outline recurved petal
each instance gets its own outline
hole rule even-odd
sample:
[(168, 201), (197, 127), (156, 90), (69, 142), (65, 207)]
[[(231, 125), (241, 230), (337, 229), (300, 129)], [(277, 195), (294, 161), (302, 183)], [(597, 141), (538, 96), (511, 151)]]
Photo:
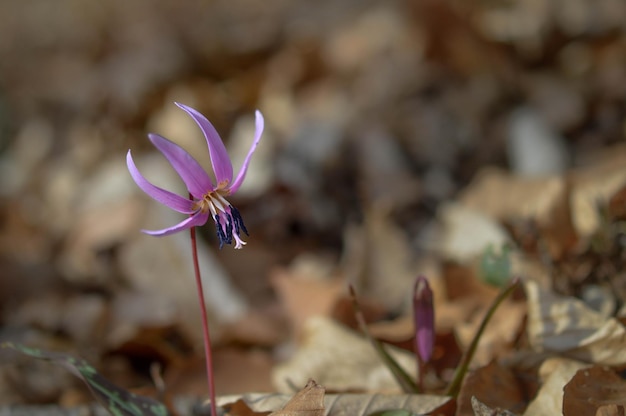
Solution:
[(194, 212), (192, 208), (193, 202), (188, 199), (156, 186), (147, 181), (139, 171), (136, 166), (132, 158), (130, 149), (126, 159), (129, 172), (136, 183), (144, 192), (157, 201), (176, 211), (186, 214), (190, 214)]
[(188, 229), (195, 226), (200, 226), (204, 225), (207, 221), (209, 217), (208, 213), (202, 214), (203, 213), (198, 213), (171, 227), (159, 230), (140, 230), (143, 232), (150, 235), (155, 236), (165, 236)]
[(149, 134), (149, 139), (167, 159), (186, 185), (188, 190), (195, 198), (200, 199), (208, 192), (214, 190), (212, 182), (209, 176), (195, 159), (186, 151), (181, 147), (159, 135), (155, 134)]
[(209, 120), (196, 110), (190, 107), (180, 103), (174, 103), (189, 114), (199, 126), (203, 133), (207, 142), (212, 164), (218, 187), (223, 183), (228, 183), (232, 182), (233, 172), (232, 164), (225, 147), (219, 135)]
[(253, 142), (250, 149), (236, 178), (233, 182), (230, 187), (231, 193), (235, 193), (239, 188), (243, 182), (244, 179), (253, 154), (259, 142), (264, 129), (264, 120), (263, 116), (259, 110), (256, 110), (255, 115), (255, 133)]

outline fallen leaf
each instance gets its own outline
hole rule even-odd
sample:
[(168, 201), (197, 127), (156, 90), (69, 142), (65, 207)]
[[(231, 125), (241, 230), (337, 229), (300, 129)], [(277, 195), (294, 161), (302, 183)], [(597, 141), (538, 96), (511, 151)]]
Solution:
[[(213, 349), (213, 358), (215, 363), (214, 370), (215, 386), (217, 395), (234, 394), (249, 391), (264, 392), (273, 390), (270, 377), (272, 365), (272, 359), (269, 352), (256, 348), (238, 348), (231, 345)], [(169, 365), (164, 377), (165, 383), (171, 396), (182, 395), (193, 395), (202, 396), (206, 394), (207, 388), (206, 370), (204, 364), (204, 357), (193, 356)]]
[[(366, 416), (377, 415), (382, 416), (383, 412), (404, 411), (409, 415), (423, 415), (454, 416), (456, 408), (455, 401), (448, 396), (428, 395), (408, 395), (404, 394), (398, 395), (372, 394), (325, 394), (324, 399), (325, 416)], [(223, 407), (240, 399), (244, 400), (253, 411), (259, 412), (282, 407), (290, 400), (290, 396), (283, 394), (258, 394), (254, 393), (235, 396), (223, 396), (218, 398), (218, 406)]]
[(622, 415), (626, 404), (626, 382), (612, 370), (608, 368), (599, 366), (592, 367), (579, 370), (564, 388), (563, 401), (563, 416), (594, 416), (604, 407), (603, 414), (611, 414), (608, 406), (618, 406), (617, 411), (621, 408)]
[(579, 236), (589, 236), (595, 232), (602, 223), (600, 215), (596, 208), (599, 201), (606, 203), (626, 184), (626, 171), (623, 167), (623, 161), (626, 154), (626, 146), (615, 146), (608, 150), (611, 154), (597, 160), (590, 167), (574, 172), (572, 180), (574, 185), (572, 190), (571, 201), (572, 219)]
[(528, 330), (529, 342), (534, 349), (541, 352), (552, 352), (571, 358), (592, 363), (618, 366), (626, 364), (626, 350), (624, 346), (626, 342), (626, 331), (621, 323), (613, 318), (608, 318), (590, 308), (583, 302), (575, 298), (558, 295), (550, 291), (541, 289), (537, 283), (528, 280), (525, 284), (528, 302)]
[[(324, 266), (313, 260), (313, 263), (309, 262), (309, 271), (304, 271), (295, 266), (290, 270), (275, 270), (271, 277), (271, 282), (285, 308), (296, 337), (301, 335), (306, 321), (313, 316), (331, 316), (335, 305), (345, 288), (344, 282), (339, 279), (331, 279), (317, 269)], [(311, 266), (316, 271), (310, 271)]]
[(491, 246), (499, 247), (509, 242), (510, 239), (506, 231), (494, 218), (490, 217), (479, 211), (457, 203), (448, 203), (438, 210), (438, 216), (443, 226), (443, 234), (438, 248), (444, 257), (459, 262), (464, 262), (474, 259), (483, 253), (486, 247)]
[(250, 408), (246, 402), (242, 399), (239, 399), (233, 403), (228, 403), (219, 407), (223, 408), (228, 416), (263, 416), (268, 415), (272, 412), (268, 411), (256, 412)]
[(407, 300), (415, 279), (419, 271), (416, 266), (414, 253), (410, 248), (410, 243), (404, 230), (397, 226), (392, 220), (389, 207), (382, 203), (372, 207), (364, 213), (363, 228), (354, 227), (349, 228), (345, 234), (346, 255), (343, 262), (346, 276), (355, 276), (351, 281), (360, 295), (369, 298), (375, 298), (389, 310), (395, 310)]
[(624, 416), (626, 413), (624, 406), (620, 406), (613, 404), (609, 405), (604, 405), (598, 408), (597, 412), (594, 414), (597, 416)]
[(492, 362), (487, 365), (471, 372), (466, 376), (459, 394), (457, 402), (458, 410), (457, 415), (471, 415), (476, 409), (474, 403), (475, 399), (479, 399), (483, 403), (493, 408), (521, 409), (524, 405), (524, 395), (521, 387), (512, 371), (494, 362)]
[(304, 388), (294, 395), (294, 396), (281, 410), (271, 413), (271, 416), (323, 416), (325, 413), (324, 400), (325, 388), (317, 384), (314, 380), (310, 379)]
[[(569, 191), (568, 184), (565, 179), (559, 176), (535, 178), (519, 177), (494, 168), (488, 168), (481, 171), (463, 193), (460, 200), (463, 205), (482, 213), (495, 220), (502, 221), (518, 221), (522, 219), (533, 219), (546, 234), (558, 241), (566, 241), (571, 237), (572, 229), (567, 213), (569, 208), (567, 196)], [(506, 194), (506, 198), (501, 197)]]
[[(474, 366), (486, 365), (495, 358), (504, 355), (505, 352), (510, 350), (516, 338), (521, 331), (526, 313), (527, 308), (524, 303), (513, 301), (507, 299), (500, 304), (496, 313), (492, 316), (490, 321), (479, 341), (478, 347), (474, 355), (472, 362)], [(455, 332), (457, 335), (460, 346), (464, 349), (468, 347), (482, 322), (491, 300), (489, 300), (472, 315), (470, 321), (461, 321), (457, 323)]]
[(474, 416), (515, 416), (515, 414), (507, 410), (498, 409), (498, 408), (494, 409), (486, 405), (480, 401), (473, 395), (471, 398), (471, 404)]
[(526, 416), (551, 416), (561, 414), (563, 407), (563, 388), (568, 383), (578, 370), (588, 367), (587, 364), (568, 359), (560, 358), (553, 358), (545, 361), (540, 368), (539, 373), (543, 380), (543, 383), (536, 396), (527, 407), (523, 415)]
[[(291, 385), (303, 384), (310, 378), (314, 378), (328, 389), (335, 391), (360, 390), (394, 392), (399, 391), (398, 385), (388, 368), (383, 364), (370, 343), (359, 334), (327, 318), (321, 317), (312, 317), (306, 324), (302, 338), (302, 343), (290, 359), (274, 367), (272, 375), (273, 382), (279, 391), (284, 392), (291, 391)], [(416, 367), (414, 356), (407, 352), (391, 346), (386, 349), (411, 377), (415, 377)]]

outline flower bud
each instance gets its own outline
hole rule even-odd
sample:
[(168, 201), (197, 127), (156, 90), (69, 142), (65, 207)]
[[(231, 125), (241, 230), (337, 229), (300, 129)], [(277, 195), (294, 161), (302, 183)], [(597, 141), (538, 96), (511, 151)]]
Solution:
[(415, 330), (414, 348), (422, 362), (429, 362), (433, 351), (435, 337), (434, 316), (433, 293), (429, 286), (428, 281), (424, 276), (418, 276), (415, 282), (413, 302), (413, 314)]

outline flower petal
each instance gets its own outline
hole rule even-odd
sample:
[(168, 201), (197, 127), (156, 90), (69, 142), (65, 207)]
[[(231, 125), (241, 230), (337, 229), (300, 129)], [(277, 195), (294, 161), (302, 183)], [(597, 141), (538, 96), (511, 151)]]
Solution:
[(209, 217), (208, 213), (202, 214), (203, 213), (198, 213), (194, 215), (171, 227), (159, 230), (140, 230), (144, 233), (154, 236), (165, 236), (173, 234), (195, 226), (200, 226), (204, 225), (207, 221)]
[(144, 192), (157, 201), (176, 211), (186, 214), (190, 214), (194, 212), (192, 208), (193, 202), (188, 199), (156, 186), (147, 181), (138, 170), (132, 158), (130, 149), (127, 154), (127, 166), (132, 177), (136, 183)]
[(159, 135), (155, 134), (149, 134), (149, 139), (154, 145), (167, 159), (186, 185), (188, 190), (195, 198), (200, 199), (208, 192), (214, 190), (211, 179), (197, 161), (186, 151), (181, 147)]
[(233, 173), (232, 164), (225, 147), (219, 135), (209, 120), (196, 110), (181, 103), (174, 103), (179, 107), (188, 113), (200, 127), (205, 137), (207, 142), (211, 160), (216, 179), (216, 186), (219, 187), (224, 183), (228, 184), (232, 181)]
[(263, 116), (259, 110), (256, 110), (255, 115), (255, 133), (254, 140), (249, 151), (237, 176), (229, 188), (230, 188), (231, 193), (235, 193), (239, 188), (243, 182), (252, 156), (260, 140), (262, 133), (264, 129), (264, 120)]

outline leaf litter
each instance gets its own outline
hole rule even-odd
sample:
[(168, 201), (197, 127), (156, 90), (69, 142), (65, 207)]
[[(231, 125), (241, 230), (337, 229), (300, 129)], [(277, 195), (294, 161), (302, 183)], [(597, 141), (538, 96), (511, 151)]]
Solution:
[[(216, 387), (219, 395), (256, 391), (292, 393), (313, 377), (324, 389), (325, 414), (610, 414), (623, 414), (622, 385), (626, 283), (624, 252), (626, 181), (624, 135), (623, 5), (620, 1), (576, 2), (563, 9), (553, 0), (505, 5), (488, 1), (459, 6), (450, 1), (372, 4), (356, 2), (310, 5), (304, 1), (251, 7), (246, 1), (176, 4), (169, 0), (126, 2), (115, 0), (95, 8), (85, 3), (53, 8), (43, 2), (6, 4), (0, 19), (1, 38), (21, 40), (0, 44), (0, 69), (6, 82), (0, 92), (0, 271), (0, 341), (58, 351), (77, 351), (117, 386), (154, 388), (153, 364), (161, 366), (168, 405), (187, 395), (196, 403), (205, 398), (197, 311), (191, 291), (187, 241), (143, 239), (136, 230), (177, 220), (148, 203), (132, 186), (119, 156), (132, 147), (161, 187), (176, 189), (176, 178), (159, 165), (142, 141), (146, 131), (162, 131), (197, 154), (195, 130), (168, 112), (172, 101), (184, 101), (210, 114), (235, 160), (245, 159), (244, 137), (250, 133), (250, 112), (259, 107), (266, 117), (267, 146), (250, 167), (254, 185), (236, 197), (252, 236), (243, 254), (213, 250), (215, 235), (203, 229), (200, 254), (203, 267), (214, 271), (205, 277), (210, 319), (217, 347)], [(435, 346), (423, 378), (427, 395), (405, 395), (357, 327), (346, 288), (354, 284), (371, 334), (414, 373), (410, 288), (419, 273), (428, 277), (435, 296)], [(67, 379), (39, 364), (19, 363), (0, 353), (0, 413), (19, 405), (77, 406), (89, 399)], [(456, 401), (444, 394), (497, 290), (512, 277), (521, 277), (525, 289), (503, 302), (485, 329)], [(278, 413), (286, 401), (265, 408)], [(320, 412), (320, 401), (303, 411)]]

